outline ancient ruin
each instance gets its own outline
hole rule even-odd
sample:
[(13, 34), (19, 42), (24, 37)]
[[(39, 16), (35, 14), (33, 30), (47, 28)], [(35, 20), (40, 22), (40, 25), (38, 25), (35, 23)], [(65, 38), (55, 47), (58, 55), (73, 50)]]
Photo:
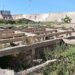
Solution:
[[(42, 65), (41, 61), (42, 62), (41, 56), (42, 58), (44, 54), (44, 50), (46, 49), (53, 50), (56, 46), (56, 45), (60, 44), (59, 45), (64, 42), (67, 46), (67, 44), (75, 45), (75, 44), (74, 40), (73, 42), (71, 41), (75, 39), (74, 34), (75, 36), (75, 30), (72, 28), (55, 27), (54, 29), (54, 27), (52, 28), (45, 26), (43, 26), (39, 28), (37, 27), (28, 27), (20, 28), (10, 29), (6, 28), (8, 29), (2, 29), (1, 27), (0, 32), (0, 65), (1, 69), (9, 69), (14, 70), (14, 74), (11, 75), (29, 75), (31, 73), (36, 71), (37, 69), (38, 71), (38, 66), (35, 65), (39, 65), (40, 69), (39, 67), (40, 70), (44, 65), (45, 67), (45, 64), (49, 62), (49, 63), (56, 61), (56, 59), (48, 61), (48, 62), (46, 62)], [(22, 62), (23, 66), (25, 65), (25, 67), (22, 67), (21, 68), (21, 64)], [(4, 61), (4, 60), (8, 58), (8, 61)], [(28, 69), (27, 71), (24, 69)], [(32, 68), (30, 69), (27, 68)], [(23, 71), (24, 70), (26, 71)]]

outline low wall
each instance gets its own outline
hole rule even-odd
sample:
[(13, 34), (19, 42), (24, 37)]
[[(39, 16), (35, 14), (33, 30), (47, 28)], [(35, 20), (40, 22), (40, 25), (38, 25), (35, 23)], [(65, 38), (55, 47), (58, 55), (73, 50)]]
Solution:
[(37, 49), (35, 48), (38, 48), (48, 46), (54, 44), (55, 44), (61, 41), (61, 39), (54, 39), (52, 40), (47, 40), (42, 42), (34, 43), (36, 44), (27, 45), (23, 45), (12, 47), (1, 49), (0, 50), (0, 57), (4, 56), (18, 53), (27, 51), (31, 50), (32, 50), (32, 51)]
[[(31, 45), (27, 45), (26, 47), (25, 45), (21, 45), (21, 46), (9, 47), (9, 48), (0, 49), (0, 58), (2, 58), (2, 57), (6, 57), (6, 56), (14, 56), (14, 59), (10, 61), (15, 63), (10, 64), (10, 62), (9, 63), (11, 66), (18, 67), (18, 70), (20, 66), (17, 64), (18, 62), (19, 64), (25, 64), (26, 66), (31, 66), (36, 64), (33, 64), (33, 61), (34, 59), (40, 59), (42, 56), (41, 55), (44, 54), (44, 50), (47, 48), (48, 49), (52, 50), (55, 47), (56, 44), (60, 43), (61, 39), (46, 40), (48, 41), (38, 42), (39, 43), (31, 44)], [(16, 72), (17, 70), (15, 68), (13, 68)], [(1, 61), (1, 62), (5, 62), (5, 61)], [(9, 66), (6, 67), (9, 68)], [(6, 65), (6, 62), (5, 65)], [(16, 63), (15, 62), (16, 62)]]

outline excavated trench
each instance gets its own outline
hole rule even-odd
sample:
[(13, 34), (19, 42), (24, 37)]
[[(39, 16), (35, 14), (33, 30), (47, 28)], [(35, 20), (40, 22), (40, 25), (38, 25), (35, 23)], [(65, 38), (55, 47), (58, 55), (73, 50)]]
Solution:
[[(10, 55), (6, 56), (0, 57), (0, 68), (3, 69), (10, 69), (15, 71), (16, 72), (20, 72), (18, 71), (24, 70), (33, 66), (34, 66), (34, 64), (32, 60), (33, 60), (32, 51), (33, 50), (29, 50), (29, 51), (23, 53), (22, 51), (22, 53)], [(34, 59), (40, 59), (38, 58), (43, 59), (44, 59), (44, 55), (43, 50), (45, 47), (43, 48), (44, 47), (40, 48), (36, 48), (35, 57)], [(48, 46), (47, 45), (47, 49), (49, 47), (49, 51), (50, 49), (54, 50), (55, 46), (54, 44), (54, 46), (52, 45)], [(61, 40), (60, 45), (63, 43)]]
[(71, 36), (73, 37), (69, 37), (66, 39), (73, 40), (75, 39), (75, 36)]
[(11, 55), (0, 57), (0, 68), (3, 69), (8, 69), (16, 71), (14, 72), (20, 72), (18, 71), (24, 70), (33, 66), (40, 64), (40, 63), (37, 62), (33, 62), (33, 60), (41, 59), (45, 60), (45, 58), (44, 54), (42, 50), (44, 48), (37, 48), (35, 53), (35, 57), (33, 58), (31, 53), (31, 49), (29, 52), (23, 53), (22, 53)]
[(7, 56), (0, 57), (0, 68), (3, 69), (10, 69), (15, 71), (16, 72), (26, 69), (32, 66), (31, 65), (31, 64), (23, 60), (25, 59), (21, 57), (21, 58), (17, 56), (11, 55), (9, 55)]
[[(10, 55), (6, 56), (0, 57), (0, 68), (5, 69), (13, 69), (16, 65), (16, 57), (12, 56), (13, 55)], [(15, 62), (14, 63), (14, 61), (15, 61)], [(14, 65), (13, 66), (13, 64), (14, 64)]]

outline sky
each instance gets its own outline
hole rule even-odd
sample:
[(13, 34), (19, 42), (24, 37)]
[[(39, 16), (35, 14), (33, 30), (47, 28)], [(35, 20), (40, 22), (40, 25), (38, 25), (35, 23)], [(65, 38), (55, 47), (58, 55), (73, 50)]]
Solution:
[(34, 13), (32, 14), (45, 13), (49, 13), (52, 12), (50, 13), (55, 12), (70, 12), (68, 11), (72, 12), (70, 11), (75, 11), (75, 0), (0, 0), (0, 10), (9, 10), (14, 14), (30, 14)]

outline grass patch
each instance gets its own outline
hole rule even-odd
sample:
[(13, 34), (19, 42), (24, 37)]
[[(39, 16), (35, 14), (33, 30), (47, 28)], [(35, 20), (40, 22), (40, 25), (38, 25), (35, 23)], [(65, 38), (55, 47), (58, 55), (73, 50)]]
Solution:
[(74, 75), (75, 71), (75, 47), (73, 46), (69, 46), (69, 48), (65, 48), (64, 50), (61, 46), (58, 46), (55, 50), (51, 51), (47, 51), (49, 52), (45, 54), (47, 55), (45, 56), (47, 60), (54, 59), (54, 58), (58, 59), (58, 61), (48, 65), (48, 66), (44, 68), (43, 75)]

